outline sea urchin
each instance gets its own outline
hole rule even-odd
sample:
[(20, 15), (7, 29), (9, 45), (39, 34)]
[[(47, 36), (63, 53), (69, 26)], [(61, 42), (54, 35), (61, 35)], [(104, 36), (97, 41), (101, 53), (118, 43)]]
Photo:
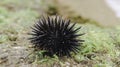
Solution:
[(60, 17), (56, 16), (57, 17), (46, 17), (48, 18), (42, 17), (36, 24), (35, 23), (33, 28), (32, 26), (32, 32), (30, 34), (33, 36), (30, 39), (30, 41), (33, 45), (35, 48), (42, 50), (45, 50), (53, 55), (56, 54), (58, 56), (71, 56), (70, 54), (71, 52), (76, 53), (79, 51), (79, 47), (82, 43), (85, 40), (81, 40), (76, 37), (80, 36), (84, 34), (77, 34), (78, 31), (81, 27), (74, 29), (75, 25), (75, 22), (74, 24), (70, 24), (70, 20), (65, 20)]

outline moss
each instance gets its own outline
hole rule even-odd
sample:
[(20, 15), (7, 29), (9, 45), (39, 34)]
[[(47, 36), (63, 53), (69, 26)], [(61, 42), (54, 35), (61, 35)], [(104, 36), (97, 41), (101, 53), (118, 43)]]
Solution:
[(0, 44), (2, 43), (6, 43), (4, 42), (8, 41), (8, 39), (6, 35), (0, 35)]
[(50, 15), (59, 15), (59, 12), (56, 6), (49, 6), (47, 10), (46, 11), (47, 14)]
[[(110, 31), (111, 32), (112, 32), (116, 30), (114, 27), (114, 29), (112, 28), (113, 29), (109, 28), (104, 28), (98, 27), (94, 25), (89, 24), (83, 25), (85, 24), (81, 25), (77, 24), (78, 26), (82, 26), (82, 28), (80, 32), (78, 33), (84, 33), (82, 32), (87, 33), (82, 37), (81, 38), (85, 40), (84, 44), (83, 44), (79, 53), (75, 55), (72, 55), (72, 59), (74, 59), (74, 62), (79, 63), (88, 62), (83, 64), (83, 65), (86, 64), (84, 65), (89, 66), (89, 63), (93, 63), (91, 65), (94, 67), (99, 67), (103, 66), (101, 67), (117, 66), (118, 65), (118, 61), (120, 60), (116, 60), (116, 58), (119, 59), (120, 52), (119, 52), (120, 50), (118, 49), (116, 49), (116, 44), (113, 42), (115, 42), (111, 37)], [(60, 62), (62, 66), (67, 65), (59, 58), (56, 59), (55, 57), (52, 58), (57, 60), (56, 61), (55, 60), (51, 60), (51, 58), (42, 57), (38, 56), (43, 59), (38, 60), (37, 58), (37, 61), (42, 63), (43, 62), (48, 63), (48, 61), (52, 62), (54, 62), (50, 64), (52, 64), (56, 62), (57, 61), (58, 65)], [(64, 61), (69, 62), (67, 59), (66, 61), (64, 57), (64, 59), (62, 58)], [(113, 33), (119, 34), (120, 32), (115, 32)], [(119, 39), (115, 38), (118, 43)], [(41, 52), (40, 54), (42, 55)], [(114, 36), (113, 34), (112, 36)], [(39, 54), (38, 52), (37, 54)]]
[[(75, 60), (78, 62), (84, 61), (86, 58), (94, 61), (91, 61), (98, 64), (98, 65), (95, 64), (97, 66), (99, 67), (100, 65), (100, 67), (103, 66), (107, 67), (112, 66), (114, 66), (114, 61), (111, 61), (116, 58), (114, 57), (118, 58), (120, 54), (119, 49), (116, 49), (115, 45), (117, 45), (113, 42), (115, 42), (111, 36), (113, 36), (116, 34), (120, 34), (116, 31), (115, 33), (115, 29), (112, 28), (111, 31), (107, 31), (110, 29), (106, 29), (91, 25), (83, 25), (84, 27), (83, 31), (86, 33), (84, 37), (83, 38), (85, 39), (85, 43), (83, 45), (79, 54), (75, 56)], [(112, 35), (110, 33), (110, 32), (114, 32), (114, 34)], [(115, 37), (116, 41), (118, 42), (120, 42), (116, 40), (118, 40), (120, 40), (116, 38)], [(120, 37), (118, 36), (117, 36), (118, 38)], [(94, 63), (93, 65), (94, 67)], [(78, 60), (79, 59), (81, 60)]]
[(2, 7), (0, 7), (0, 25), (2, 23), (6, 23), (8, 21), (6, 19), (10, 16), (9, 13), (6, 8)]

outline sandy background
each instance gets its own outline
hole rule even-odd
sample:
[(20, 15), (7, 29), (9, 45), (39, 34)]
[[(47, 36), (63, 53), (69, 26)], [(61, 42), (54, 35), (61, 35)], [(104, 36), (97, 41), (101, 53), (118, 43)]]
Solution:
[(75, 14), (82, 15), (84, 17), (92, 19), (99, 22), (101, 24), (105, 26), (113, 26), (120, 25), (120, 19), (116, 17), (114, 12), (113, 11), (107, 4), (105, 1), (106, 0), (58, 0), (59, 4), (63, 6), (68, 6), (70, 10), (74, 11), (75, 12), (77, 13)]

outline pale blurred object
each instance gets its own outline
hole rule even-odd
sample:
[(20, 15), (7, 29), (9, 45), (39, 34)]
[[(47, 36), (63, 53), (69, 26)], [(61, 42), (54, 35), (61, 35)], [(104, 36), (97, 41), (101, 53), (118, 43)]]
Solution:
[(112, 9), (115, 13), (118, 18), (120, 18), (120, 0), (105, 0), (109, 7), (112, 8)]

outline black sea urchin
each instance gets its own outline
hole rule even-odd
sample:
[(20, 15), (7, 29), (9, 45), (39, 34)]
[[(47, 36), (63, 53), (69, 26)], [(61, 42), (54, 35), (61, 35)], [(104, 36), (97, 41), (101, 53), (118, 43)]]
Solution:
[(65, 20), (60, 17), (56, 16), (57, 17), (50, 17), (44, 18), (46, 17), (41, 18), (34, 26), (32, 29), (32, 34), (31, 32), (32, 37), (30, 39), (31, 43), (33, 43), (35, 48), (43, 50), (45, 50), (51, 54), (53, 55), (56, 54), (58, 56), (70, 56), (70, 52), (77, 53), (79, 51), (79, 47), (82, 43), (85, 40), (80, 40), (76, 37), (83, 35), (84, 34), (77, 34), (78, 30), (82, 27), (80, 27), (76, 29), (74, 29), (75, 23), (74, 24), (70, 24), (70, 20)]

